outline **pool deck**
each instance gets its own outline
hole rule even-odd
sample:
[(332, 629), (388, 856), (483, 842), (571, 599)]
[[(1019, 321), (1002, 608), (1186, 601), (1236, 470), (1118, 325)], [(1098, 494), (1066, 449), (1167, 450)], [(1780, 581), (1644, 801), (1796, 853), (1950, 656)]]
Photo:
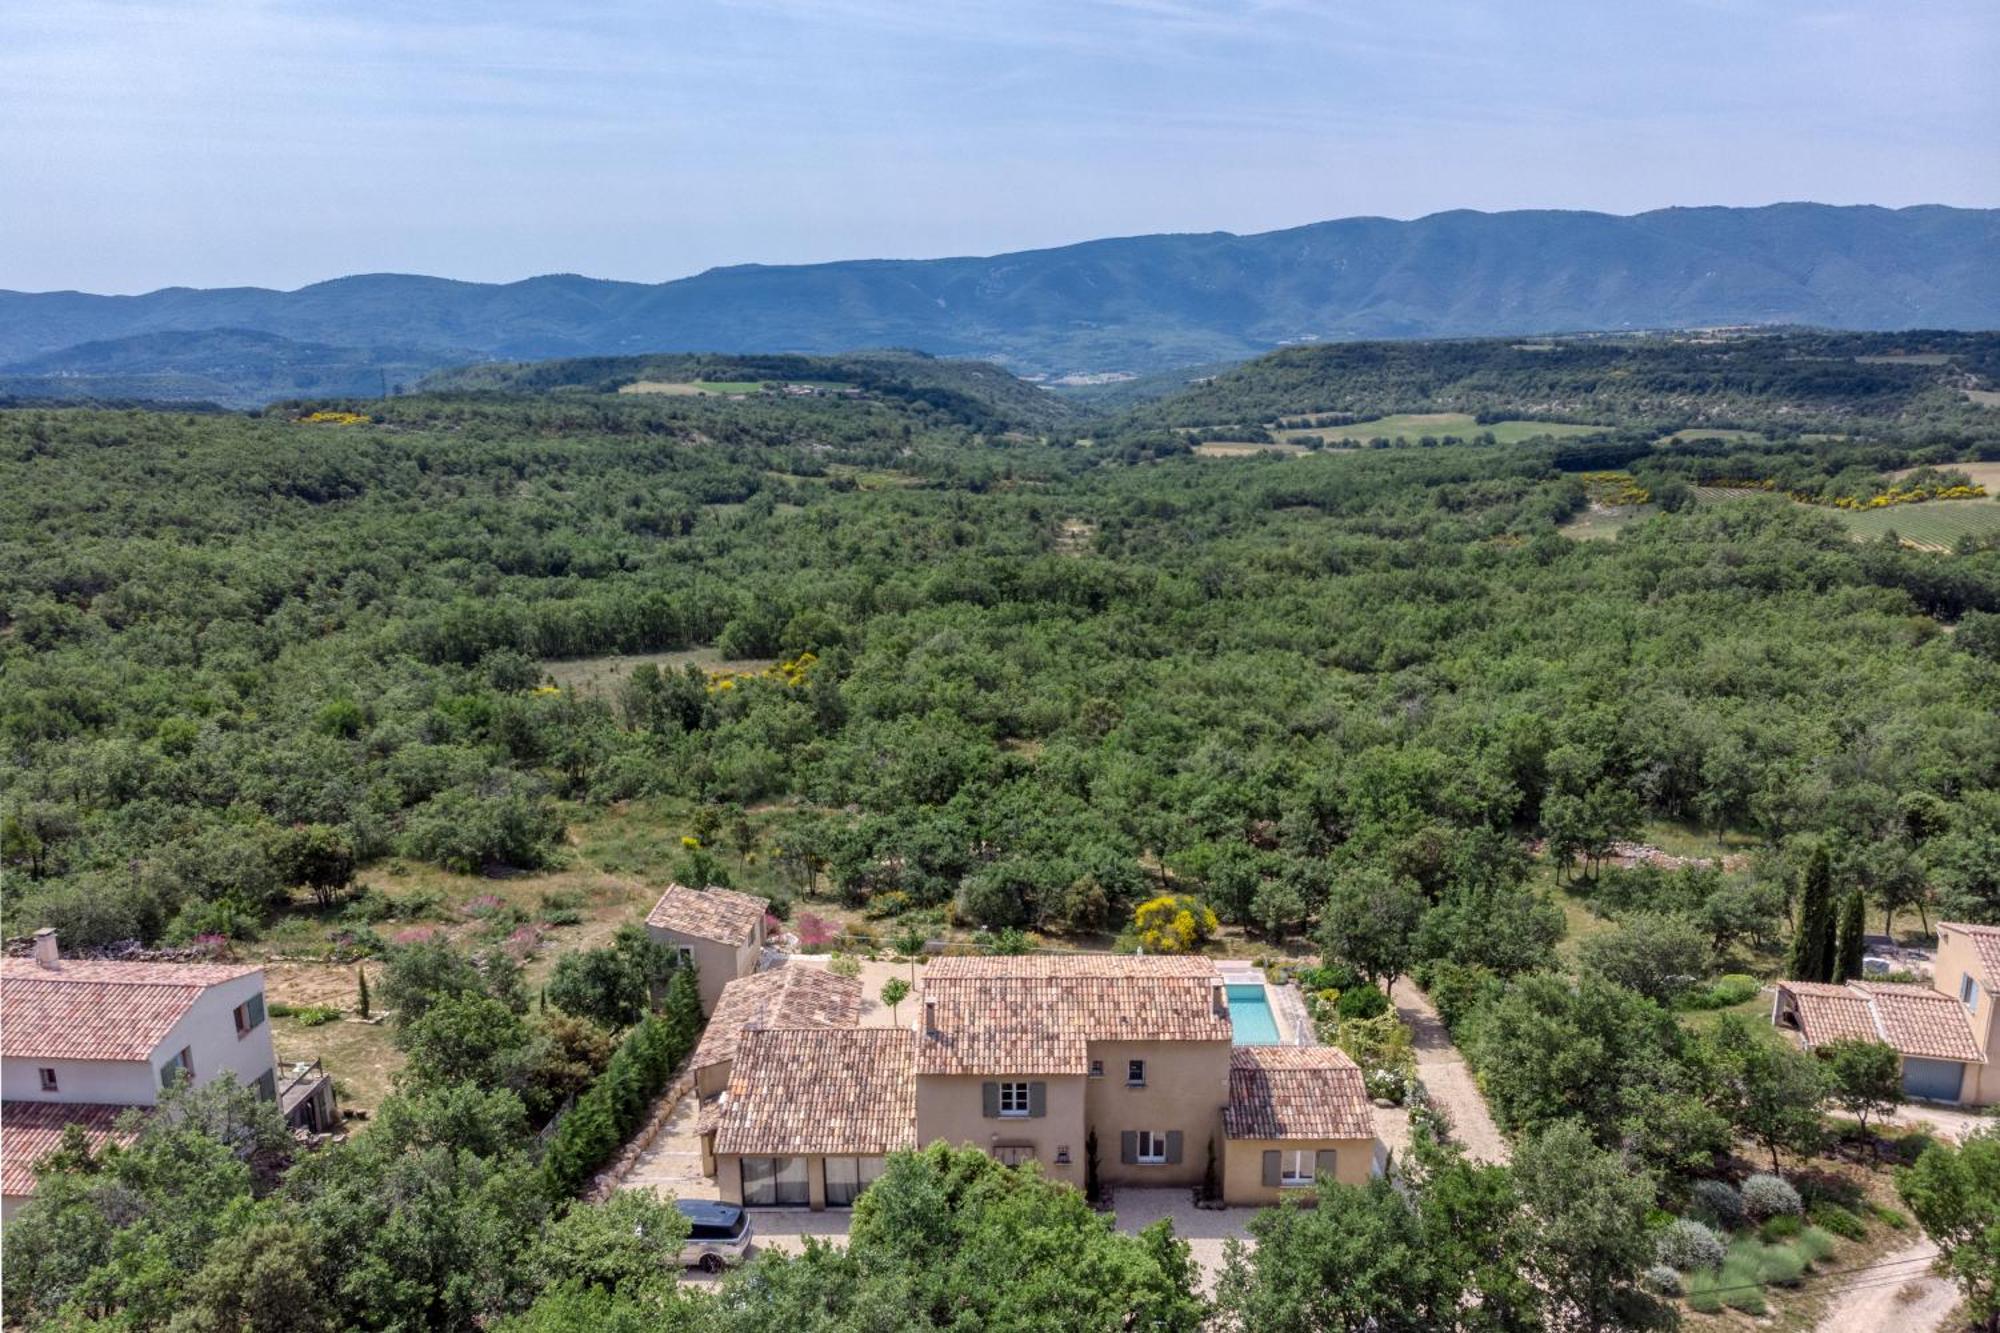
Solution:
[(1305, 1008), (1303, 998), (1296, 984), (1275, 986), (1268, 983), (1261, 970), (1247, 960), (1217, 960), (1217, 968), (1226, 985), (1264, 985), (1271, 1016), (1277, 1029), (1278, 1039), (1275, 1044), (1305, 1046), (1320, 1044)]

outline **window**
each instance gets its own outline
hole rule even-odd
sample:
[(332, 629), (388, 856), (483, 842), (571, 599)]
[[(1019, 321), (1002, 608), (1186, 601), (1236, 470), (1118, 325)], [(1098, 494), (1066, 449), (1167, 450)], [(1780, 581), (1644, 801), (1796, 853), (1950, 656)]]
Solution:
[(883, 1171), (885, 1159), (879, 1156), (865, 1157), (841, 1157), (829, 1156), (824, 1159), (826, 1202), (829, 1206), (849, 1206)]
[(1127, 1086), (1142, 1087), (1146, 1085), (1146, 1062), (1141, 1059), (1128, 1060), (1128, 1067), (1126, 1080)]
[(1029, 1084), (1025, 1082), (1002, 1082), (999, 1087), (999, 1114), (1003, 1117), (1027, 1117), (1030, 1113), (1031, 1105)]
[(1058, 1165), (1071, 1165), (1071, 1152), (1068, 1144), (1058, 1146), (1053, 1161)]
[(255, 1080), (253, 1085), (256, 1089), (261, 1099), (273, 1102), (277, 1100), (277, 1083), (275, 1070), (267, 1070)]
[(1036, 1160), (1036, 1150), (1033, 1144), (995, 1144), (992, 1150), (992, 1157), (1004, 1166), (1018, 1167)]
[(746, 1157), (740, 1159), (743, 1203), (754, 1206), (805, 1205), (809, 1203), (808, 1162), (804, 1156)]
[(1089, 1076), (1093, 1078), (1102, 1078), (1104, 1075), (1104, 1064), (1102, 1060), (1092, 1059), (1089, 1064)]
[(683, 946), (675, 949), (676, 954), (679, 965), (683, 967), (690, 967), (695, 963), (691, 948)]
[(1292, 1150), (1281, 1153), (1281, 1169), (1280, 1186), (1286, 1188), (1309, 1187), (1315, 1183), (1316, 1153), (1311, 1150)]
[(1979, 989), (1977, 981), (1968, 974), (1962, 974), (1960, 993), (1961, 1001), (1969, 1008), (1976, 1009), (1977, 1005)]
[(1148, 1130), (1140, 1130), (1138, 1134), (1136, 1161), (1141, 1164), (1164, 1164), (1167, 1160), (1167, 1137), (1164, 1133)]
[(161, 1068), (160, 1075), (162, 1088), (172, 1088), (177, 1078), (183, 1078), (191, 1082), (194, 1076), (191, 1053), (191, 1048), (183, 1048), (180, 1052)]
[(57, 1071), (53, 1068), (43, 1067), (39, 1069), (41, 1091), (47, 1093), (55, 1093), (59, 1091)]
[(233, 1011), (236, 1033), (239, 1039), (248, 1035), (265, 1021), (265, 1004), (261, 994), (252, 997)]

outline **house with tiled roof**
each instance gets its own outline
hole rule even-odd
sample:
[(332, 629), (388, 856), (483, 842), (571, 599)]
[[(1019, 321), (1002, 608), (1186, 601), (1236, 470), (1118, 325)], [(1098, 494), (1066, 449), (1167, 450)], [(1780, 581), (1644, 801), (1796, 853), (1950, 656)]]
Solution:
[(713, 1014), (728, 981), (754, 974), (765, 942), (768, 900), (718, 887), (692, 888), (675, 883), (669, 885), (645, 920), (649, 935), (696, 966), (703, 1013)]
[(855, 1028), (863, 1005), (859, 978), (839, 976), (825, 968), (793, 963), (727, 982), (691, 1059), (698, 1098), (714, 1098), (728, 1087), (742, 1034), (747, 1028), (783, 1028), (788, 1029)]
[(156, 1105), (164, 1086), (183, 1076), (200, 1085), (226, 1074), (276, 1100), (279, 1075), (264, 1003), (263, 969), (249, 966), (79, 960), (61, 958), (54, 931), (37, 932), (33, 957), (0, 959), (0, 1101), (4, 1101), (6, 1133), (0, 1136), (0, 1161), (6, 1172), (5, 1208), (12, 1210), (33, 1188), (32, 1164), (73, 1120), (95, 1136), (107, 1135), (120, 1110)]
[(1108, 1186), (1193, 1186), (1203, 1182), (1212, 1155), (1225, 1202), (1263, 1203), (1291, 1189), (1310, 1189), (1320, 1174), (1359, 1184), (1381, 1165), (1372, 1112), (1358, 1069), (1340, 1052), (1314, 1047), (1238, 1046), (1228, 987), (1212, 962), (1200, 958), (1071, 955), (936, 958), (921, 971), (913, 1028), (739, 1028), (727, 1090), (702, 1119), (722, 1197), (749, 1205), (838, 1206), (879, 1169), (884, 1152), (940, 1141), (976, 1146), (1009, 1165), (1036, 1164), (1048, 1177), (1084, 1188), (1094, 1140), (1099, 1178)]
[(2000, 994), (2000, 928), (1940, 922), (1937, 960), (1930, 986), (1861, 981), (1842, 985), (1780, 981), (1773, 1009), (1773, 1023), (1796, 1034), (1808, 1050), (1842, 1038), (1878, 1041), (1892, 1046), (1901, 1055), (1903, 1089), (1907, 1096), (1931, 1101), (1985, 1105), (2000, 1100), (2000, 1079), (1989, 1060), (1996, 1040), (1995, 994)]

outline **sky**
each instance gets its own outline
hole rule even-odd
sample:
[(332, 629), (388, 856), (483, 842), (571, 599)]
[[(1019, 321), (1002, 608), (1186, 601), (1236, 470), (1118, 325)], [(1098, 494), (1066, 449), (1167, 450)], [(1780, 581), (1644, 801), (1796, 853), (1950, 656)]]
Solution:
[(785, 0), (516, 3), (507, 0), (0, 0), (0, 288), (135, 293), (166, 286), (295, 286), (354, 272), (417, 272), (492, 282), (557, 271), (656, 282), (723, 264), (992, 253), (1166, 230), (1255, 232), (1353, 214), (1410, 218), (1445, 209), (1584, 208), (1623, 213), (1679, 204), (1846, 203), (2000, 205), (2000, 5), (1991, 0), (1819, 4), (1808, 0)]

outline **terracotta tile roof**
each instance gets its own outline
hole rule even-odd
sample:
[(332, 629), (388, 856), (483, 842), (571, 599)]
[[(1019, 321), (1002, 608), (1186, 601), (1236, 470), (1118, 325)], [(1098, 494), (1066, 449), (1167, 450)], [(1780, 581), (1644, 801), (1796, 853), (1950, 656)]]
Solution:
[(1984, 1062), (1963, 1005), (1953, 998), (1925, 986), (1876, 983), (1857, 984), (1854, 988), (1870, 996), (1886, 1040), (1905, 1056), (1977, 1063)]
[(1372, 1109), (1359, 1067), (1339, 1049), (1322, 1046), (1248, 1046), (1234, 1048), (1231, 1060), (1229, 1100), (1224, 1110), (1224, 1131), (1230, 1139), (1371, 1139), (1375, 1136)]
[(1218, 1009), (1220, 974), (1206, 958), (1097, 955), (1053, 955), (1013, 957), (943, 957), (929, 963), (922, 973), (917, 1070), (919, 1074), (1080, 1074), (1088, 1072), (1088, 1042), (1101, 1040), (1230, 1041), (1233, 1033), (1226, 1009)]
[(747, 1028), (851, 1028), (858, 1025), (862, 999), (860, 979), (838, 977), (825, 968), (795, 963), (729, 981), (722, 989), (713, 1014), (693, 1055), (692, 1068), (699, 1069), (735, 1058), (740, 1032)]
[(256, 966), (119, 962), (75, 960), (44, 967), (27, 958), (0, 960), (0, 1051), (5, 1057), (117, 1061), (147, 1059), (208, 987), (262, 973)]
[(2000, 927), (1962, 923), (1940, 922), (1938, 928), (1940, 935), (1948, 931), (1958, 931), (1968, 936), (1973, 945), (1981, 975), (1979, 979), (1982, 986), (1991, 991), (2000, 991)]
[(33, 1194), (36, 1183), (34, 1164), (59, 1148), (66, 1125), (73, 1123), (82, 1126), (94, 1149), (109, 1141), (129, 1143), (135, 1135), (115, 1129), (116, 1119), (131, 1107), (96, 1103), (0, 1102), (0, 1193), (16, 1198)]
[(694, 889), (671, 883), (647, 918), (647, 925), (699, 938), (735, 945), (747, 942), (768, 909), (768, 900), (722, 888)]
[(1846, 1038), (1874, 1041), (1885, 1040), (1866, 996), (1843, 985), (1789, 981), (1779, 982), (1779, 991), (1793, 996), (1793, 1009), (1799, 1021), (1801, 1034), (1808, 1047)]
[(813, 1029), (751, 1029), (742, 1033), (718, 1122), (715, 1147), (716, 1153), (761, 1154), (821, 1153), (875, 1155), (916, 1147), (915, 1089), (912, 1073), (913, 1033), (901, 1028), (821, 1028)]
[(1791, 994), (1805, 1044), (1809, 1047), (1844, 1038), (1887, 1042), (1905, 1056), (1968, 1062), (1984, 1062), (1961, 1003), (1927, 986), (1868, 982), (1836, 985), (1787, 981), (1779, 983), (1780, 994)]

